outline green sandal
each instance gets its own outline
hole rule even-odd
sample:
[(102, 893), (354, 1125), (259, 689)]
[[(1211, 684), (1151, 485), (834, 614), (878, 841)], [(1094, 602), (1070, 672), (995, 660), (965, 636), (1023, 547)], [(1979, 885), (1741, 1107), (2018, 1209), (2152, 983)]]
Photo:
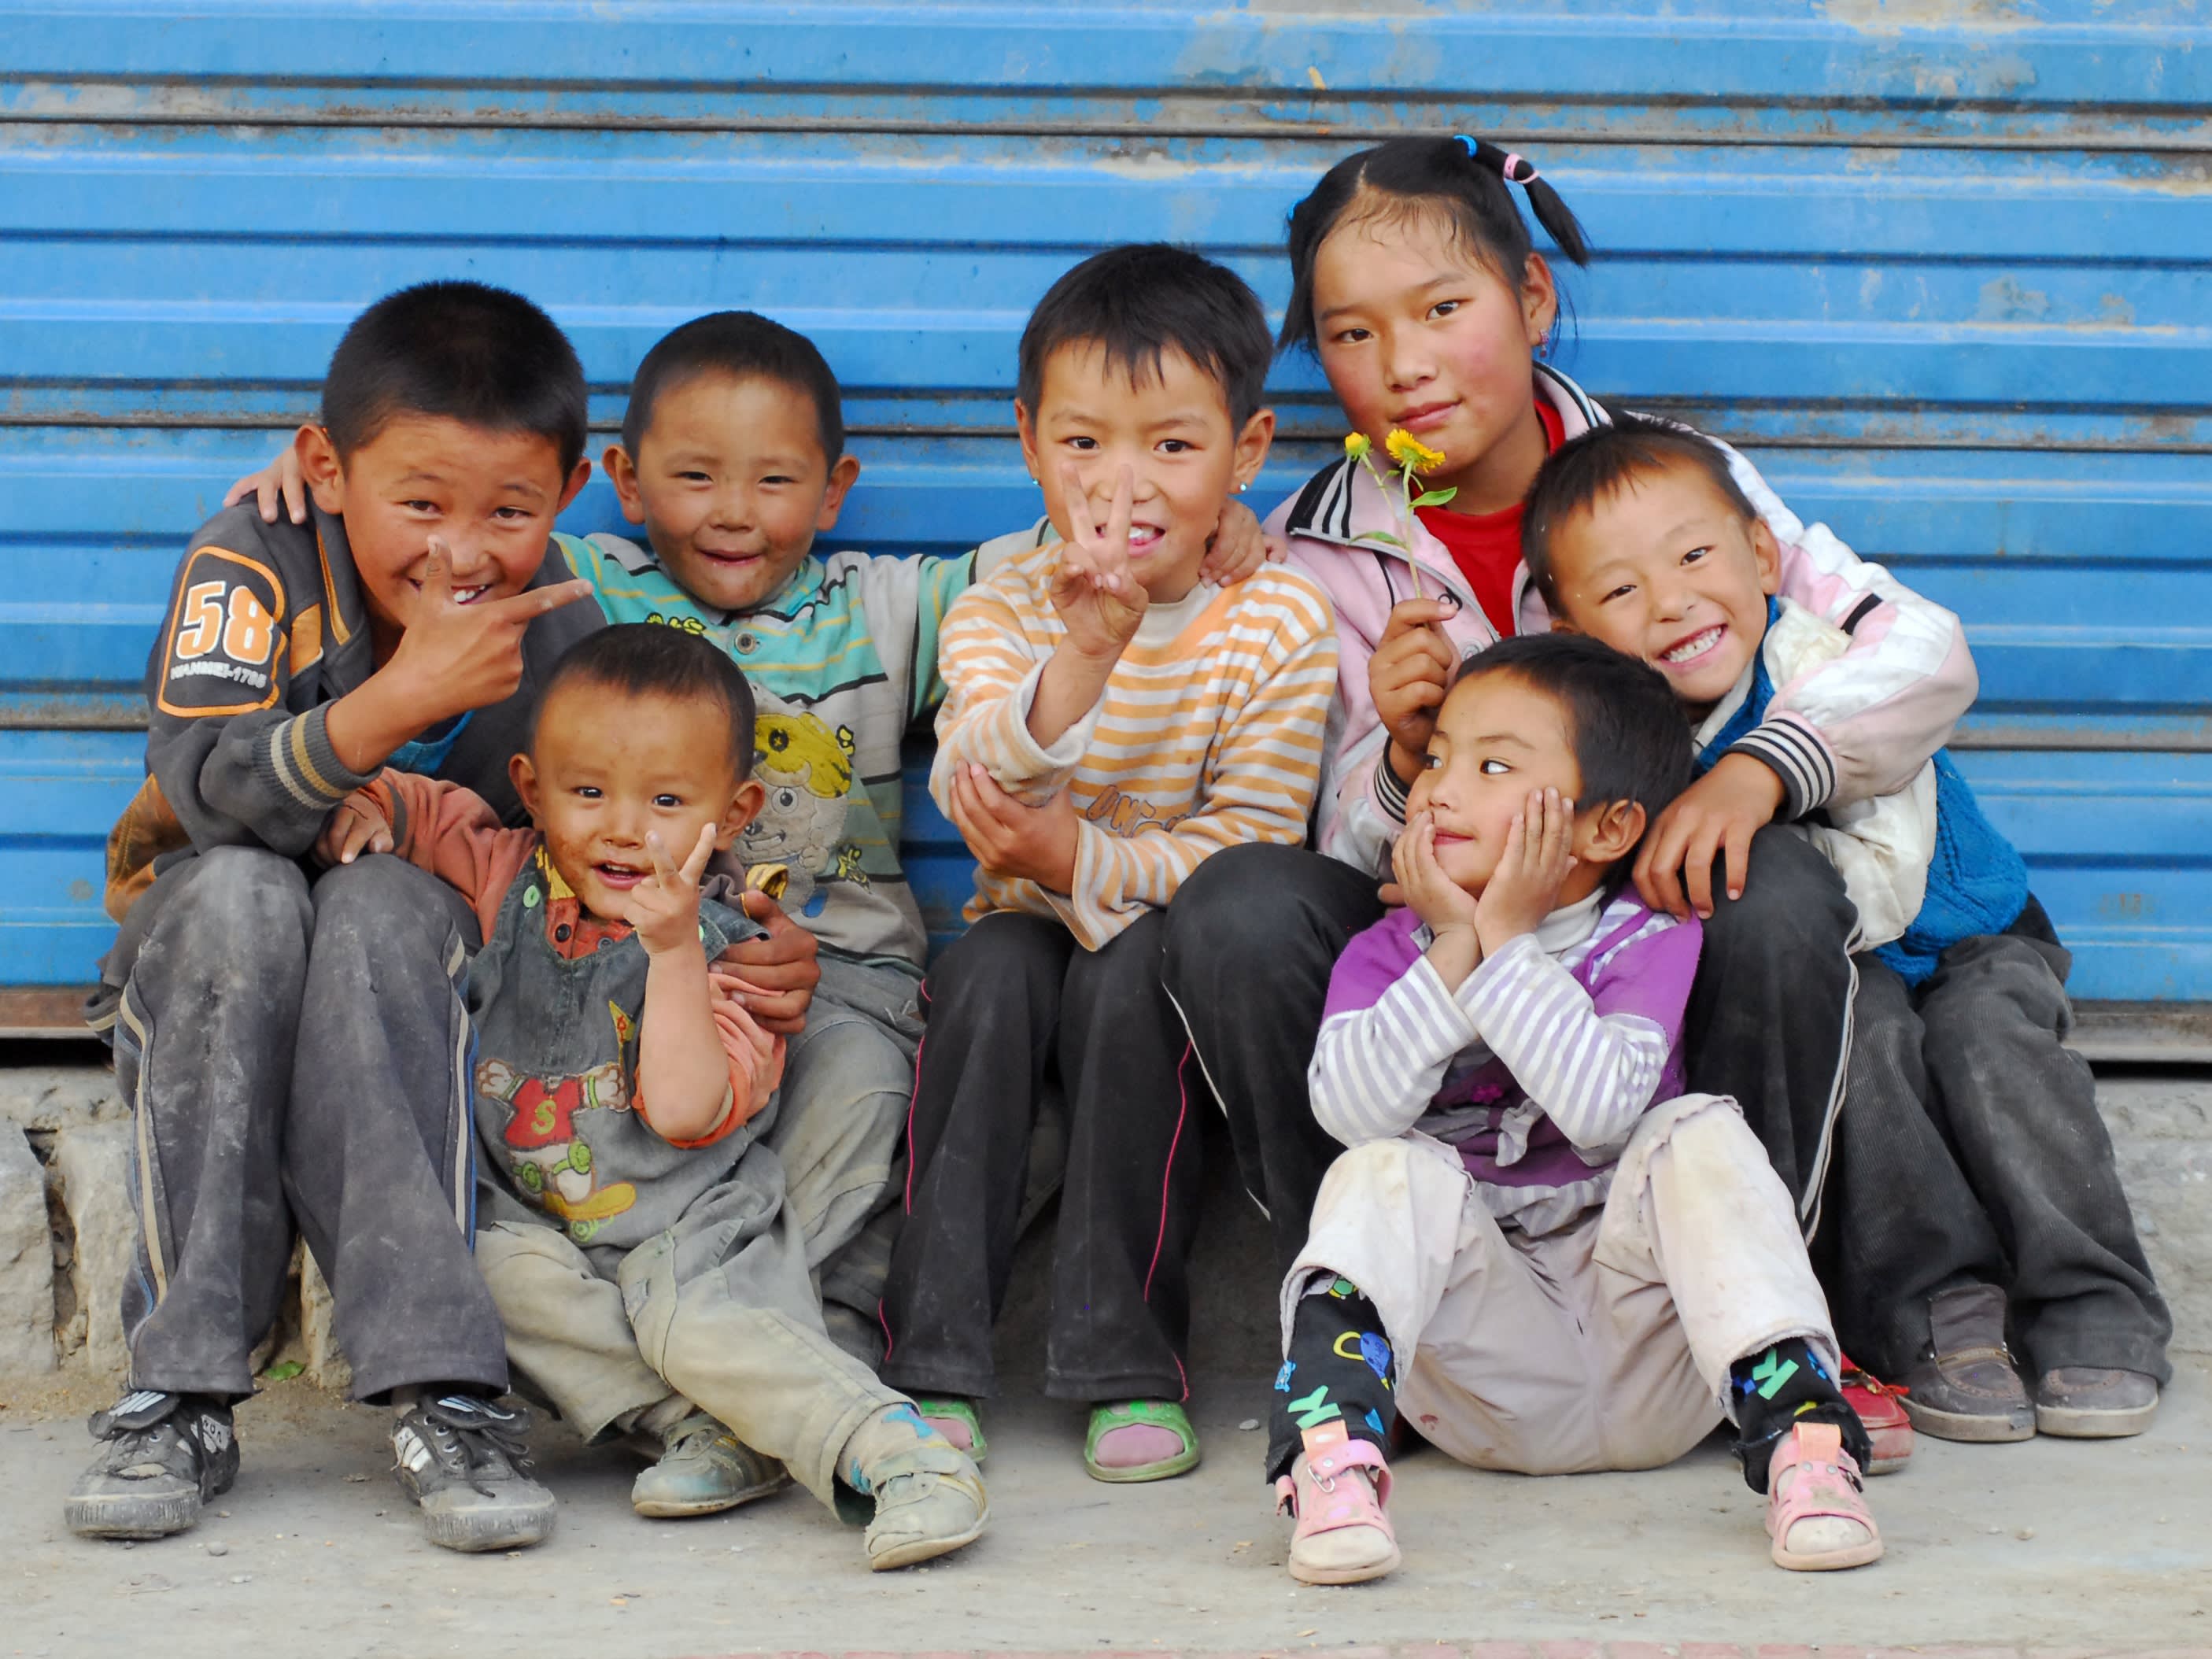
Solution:
[[(1180, 1475), (1196, 1467), (1201, 1456), (1198, 1438), (1182, 1407), (1178, 1403), (1142, 1400), (1093, 1406), (1090, 1419), (1085, 1455), (1085, 1469), (1093, 1479), (1108, 1483), (1135, 1483), (1164, 1480)], [(1102, 1464), (1097, 1455), (1101, 1438), (1115, 1430), (1140, 1425), (1164, 1429), (1179, 1437), (1182, 1449), (1167, 1457), (1141, 1465), (1118, 1467)]]
[[(919, 1398), (914, 1403), (918, 1414), (957, 1449), (963, 1451), (973, 1463), (981, 1466), (988, 1454), (988, 1443), (972, 1401), (955, 1397)], [(961, 1437), (963, 1433), (969, 1443), (963, 1445)]]

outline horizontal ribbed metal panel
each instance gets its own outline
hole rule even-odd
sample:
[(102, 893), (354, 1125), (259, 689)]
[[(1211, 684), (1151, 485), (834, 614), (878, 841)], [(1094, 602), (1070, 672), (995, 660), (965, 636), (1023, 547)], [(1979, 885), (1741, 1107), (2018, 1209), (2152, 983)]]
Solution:
[[(1574, 276), (1561, 363), (1605, 400), (1683, 415), (1747, 447), (1786, 499), (1966, 618), (1984, 681), (1961, 757), (2076, 952), (2079, 995), (2136, 1000), (2212, 998), (2212, 33), (2201, 5), (1613, 0), (1608, 4), (1260, 7), (648, 3), (274, 4), (35, 6), (0, 3), (0, 985), (82, 981), (108, 931), (97, 907), (100, 838), (139, 772), (136, 684), (180, 540), (312, 406), (324, 362), (346, 320), (381, 291), (430, 276), (474, 275), (531, 293), (574, 333), (610, 428), (636, 358), (666, 328), (707, 308), (759, 307), (819, 339), (844, 381), (863, 475), (835, 540), (883, 551), (958, 548), (1036, 515), (1009, 433), (1013, 344), (1030, 305), (1060, 270), (1103, 242), (1167, 236), (1229, 260), (1280, 305), (1282, 216), (1327, 164), (1389, 131), (1481, 131), (1534, 154), (1589, 228), (1601, 260)], [(1287, 359), (1273, 380), (1286, 431), (1259, 494), (1285, 494), (1333, 448), (1340, 422), (1312, 365)], [(933, 811), (917, 812), (917, 877), (941, 929), (967, 889), (964, 854)], [(563, 523), (611, 528), (612, 498), (595, 483)]]

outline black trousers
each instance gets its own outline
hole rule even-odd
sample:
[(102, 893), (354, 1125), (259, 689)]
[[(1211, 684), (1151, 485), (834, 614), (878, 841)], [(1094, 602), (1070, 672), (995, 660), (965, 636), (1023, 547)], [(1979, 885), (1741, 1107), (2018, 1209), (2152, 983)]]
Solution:
[(987, 1396), (994, 1391), (991, 1330), (1006, 1294), (1017, 1238), (1031, 1133), (1048, 1085), (1057, 1081), (1067, 1108), (1067, 1156), (1053, 1249), (1045, 1386), (1053, 1397), (1091, 1401), (1182, 1398), (1189, 1311), (1188, 1258), (1197, 1218), (1200, 1136), (1188, 1109), (1202, 1094), (1184, 1034), (1160, 986), (1166, 916), (1153, 911), (1097, 952), (1084, 951), (1057, 921), (1009, 912), (985, 916), (940, 957), (926, 982), (927, 1022), (909, 1126), (910, 1177), (881, 1310), (890, 1342), (880, 1374), (906, 1393)]
[[(1164, 980), (1225, 1117), (1244, 1186), (1271, 1218), (1279, 1273), (1287, 1273), (1305, 1238), (1314, 1195), (1340, 1146), (1314, 1122), (1306, 1078), (1335, 960), (1352, 935), (1382, 917), (1375, 878), (1318, 854), (1276, 845), (1244, 845), (1212, 855), (1184, 884), (1169, 915)], [(1849, 939), (1856, 915), (1833, 868), (1804, 839), (1771, 827), (1755, 836), (1744, 896), (1716, 903), (1686, 1020), (1689, 1088), (1735, 1097), (1812, 1231), (1842, 1092), (1850, 1019)]]
[(252, 1392), (249, 1353), (276, 1318), (296, 1226), (332, 1289), (335, 1335), (351, 1364), (357, 1399), (412, 1383), (468, 1383), (501, 1390), (507, 1381), (501, 1321), (471, 1256), (474, 1203), (468, 1019), (459, 989), (477, 927), (465, 900), (441, 881), (392, 855), (371, 855), (310, 880), (297, 863), (265, 850), (228, 847), (203, 854), (166, 878), (180, 883), (136, 960), (114, 1028), (118, 1085), (136, 1111), (137, 1260), (123, 1297), (132, 1387), (240, 1397)]
[(1850, 1079), (1831, 1200), (1840, 1255), (1831, 1297), (1840, 1338), (1854, 1355), (1887, 1376), (1905, 1373), (1929, 1343), (1929, 1297), (1978, 1282), (2006, 1289), (2014, 1344), (2034, 1372), (2069, 1366), (2124, 1368), (2166, 1380), (2171, 1321), (2138, 1240), (2087, 1063), (2062, 1046), (2073, 1018), (2063, 983), (2071, 961), (2033, 904), (2010, 933), (1966, 939), (1944, 953), (1933, 976), (1915, 988), (1871, 955), (1862, 959)]
[(1714, 915), (1705, 922), (1698, 969), (1686, 1012), (1683, 1035), (1688, 1091), (1735, 1098), (1794, 1201), (1819, 1267), (1826, 1257), (1820, 1224), (1825, 1182), (1845, 1089), (1845, 1065), (1851, 1042), (1853, 969), (1848, 949), (1858, 918), (1838, 872), (1808, 841), (1778, 826), (1769, 826), (1754, 836), (1743, 896), (1731, 902), (1716, 873)]

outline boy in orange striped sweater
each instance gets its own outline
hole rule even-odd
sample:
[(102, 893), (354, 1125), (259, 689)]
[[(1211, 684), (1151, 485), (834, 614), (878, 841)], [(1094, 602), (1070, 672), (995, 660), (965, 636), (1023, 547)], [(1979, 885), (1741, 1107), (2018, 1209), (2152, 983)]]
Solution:
[(1006, 562), (956, 603), (943, 629), (940, 661), (947, 685), (931, 789), (981, 863), (969, 930), (927, 977), (927, 1026), (910, 1118), (906, 1214), (884, 1302), (886, 1379), (920, 1396), (925, 1416), (980, 1460), (985, 1449), (973, 1401), (992, 1391), (991, 1334), (1016, 1243), (1030, 1133), (1048, 1079), (1057, 1078), (1070, 1119), (1046, 1364), (1048, 1394), (1092, 1402), (1085, 1466), (1104, 1481), (1162, 1480), (1196, 1465), (1200, 1448), (1181, 1404), (1199, 1141), (1189, 1102), (1205, 1086), (1158, 976), (1166, 907), (1200, 860), (1241, 841), (1302, 842), (1313, 802), (1337, 665), (1328, 598), (1310, 579), (1273, 565), (1228, 589), (1199, 581), (1207, 533), (1265, 459), (1274, 418), (1260, 403), (1272, 349), (1259, 301), (1236, 275), (1188, 252), (1157, 245), (1111, 249), (1069, 271), (1041, 301), (1022, 338), (1017, 413), (1026, 463), (1042, 488), (1057, 542)]

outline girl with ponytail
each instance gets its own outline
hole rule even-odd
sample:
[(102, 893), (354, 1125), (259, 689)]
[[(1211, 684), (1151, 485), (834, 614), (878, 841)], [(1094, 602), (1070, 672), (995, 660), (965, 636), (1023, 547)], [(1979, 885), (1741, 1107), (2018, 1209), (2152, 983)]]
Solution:
[[(1609, 416), (1549, 359), (1563, 303), (1553, 258), (1586, 265), (1592, 248), (1577, 218), (1532, 159), (1469, 136), (1407, 137), (1354, 153), (1334, 167), (1289, 216), (1291, 291), (1279, 343), (1315, 356), (1352, 432), (1346, 457), (1324, 467), (1267, 520), (1296, 564), (1328, 589), (1337, 612), (1341, 668), (1314, 832), (1320, 853), (1276, 846), (1231, 848), (1204, 864), (1170, 909), (1164, 976), (1228, 1121), (1247, 1188), (1271, 1214), (1279, 1268), (1295, 1261), (1321, 1177), (1340, 1150), (1308, 1110), (1306, 1074), (1335, 956), (1384, 912), (1379, 895), (1438, 706), (1461, 661), (1506, 635), (1547, 630), (1552, 622), (1520, 556), (1521, 503), (1548, 453)], [(1973, 700), (1977, 680), (1957, 619), (1859, 559), (1824, 526), (1802, 524), (1741, 456), (1728, 452), (1732, 473), (1779, 544), (1782, 592), (1851, 635), (1847, 653), (1776, 691), (1768, 715), (1652, 823), (1634, 878), (1649, 904), (1704, 920), (1704, 950), (1683, 1029), (1690, 1090), (1735, 1097), (1764, 1143), (1809, 1233), (1815, 1225), (1849, 1047), (1855, 914), (1831, 866), (1786, 823), (1893, 789), (1923, 767)], [(1357, 452), (1385, 448), (1395, 432), (1408, 434), (1422, 492), (1450, 496), (1415, 509), (1411, 524)], [(1852, 1389), (1874, 1434), (1875, 1469), (1901, 1462), (1911, 1433), (1893, 1398)], [(1516, 191), (1556, 252), (1535, 245)]]

